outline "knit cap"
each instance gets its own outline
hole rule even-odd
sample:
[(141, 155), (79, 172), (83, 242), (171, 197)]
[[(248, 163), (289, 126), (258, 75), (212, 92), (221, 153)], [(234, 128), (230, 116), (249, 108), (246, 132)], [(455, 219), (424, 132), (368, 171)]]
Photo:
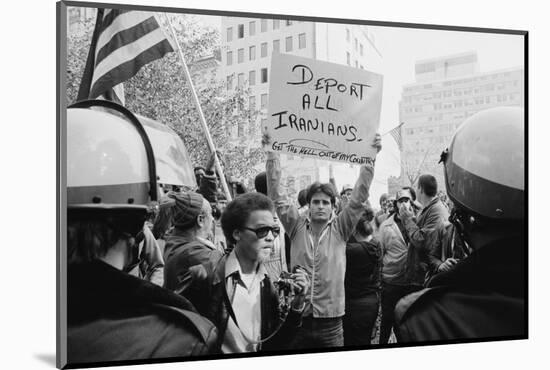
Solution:
[(189, 192), (181, 193), (174, 195), (175, 202), (173, 223), (175, 228), (184, 230), (191, 228), (202, 211), (203, 199), (202, 195), (191, 191)]

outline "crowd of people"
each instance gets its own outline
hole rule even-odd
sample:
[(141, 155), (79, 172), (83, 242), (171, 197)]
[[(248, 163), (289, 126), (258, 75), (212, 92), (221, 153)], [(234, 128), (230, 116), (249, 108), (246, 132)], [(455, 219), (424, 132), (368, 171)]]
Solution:
[[(371, 345), (377, 320), (380, 316), (379, 344), (524, 336), (525, 274), (523, 159), (523, 112), (508, 107), (479, 113), (465, 122), (442, 157), (447, 182), (443, 188), (430, 173), (421, 175), (414, 187), (403, 187), (394, 194), (384, 194), (378, 201), (380, 209), (376, 210), (368, 197), (376, 166), (370, 164), (362, 165), (355, 186), (344, 185), (339, 193), (333, 175), (328, 183), (316, 182), (298, 192), (298, 199), (290, 199), (281, 189), (281, 168), (279, 154), (268, 151), (265, 171), (254, 178), (255, 190), (249, 190), (239, 182), (230, 182), (231, 202), (224, 198), (214, 164), (219, 153), (213, 153), (204, 167), (195, 166), (196, 189), (161, 187), (146, 166), (136, 166), (128, 157), (144, 158), (150, 169), (152, 159), (142, 143), (136, 142), (118, 165), (130, 167), (123, 171), (113, 169), (112, 184), (106, 178), (106, 167), (115, 164), (100, 158), (68, 167), (68, 270), (67, 275), (68, 363), (82, 363), (251, 352), (333, 348)], [(68, 127), (76, 133), (99, 121), (108, 121), (115, 133), (131, 129), (132, 113), (112, 104), (107, 111), (69, 108)], [(72, 186), (71, 179), (85, 172), (88, 182)], [(380, 152), (382, 138), (377, 134), (372, 145)], [(139, 135), (109, 137), (114, 143)], [(130, 146), (111, 145), (112, 154)], [(272, 139), (265, 133), (261, 144), (268, 145)], [(108, 111), (112, 109), (127, 116), (125, 120)], [(82, 153), (72, 153), (70, 141), (68, 154), (82, 159)], [(76, 142), (74, 151), (90, 150)]]

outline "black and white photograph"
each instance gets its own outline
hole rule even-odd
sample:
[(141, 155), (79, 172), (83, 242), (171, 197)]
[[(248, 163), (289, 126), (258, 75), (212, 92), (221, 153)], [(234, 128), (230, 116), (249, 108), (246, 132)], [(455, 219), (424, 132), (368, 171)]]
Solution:
[(273, 356), (358, 351), (364, 357), (379, 349), (390, 359), (403, 348), (477, 343), (528, 340), (528, 180), (528, 30), (370, 20), (367, 13), (351, 18), (318, 17), (304, 11), (285, 14), (194, 9), (153, 6), (62, 1), (56, 4), (58, 32), (57, 171), (57, 368), (77, 368), (216, 360), (256, 357), (269, 362)]

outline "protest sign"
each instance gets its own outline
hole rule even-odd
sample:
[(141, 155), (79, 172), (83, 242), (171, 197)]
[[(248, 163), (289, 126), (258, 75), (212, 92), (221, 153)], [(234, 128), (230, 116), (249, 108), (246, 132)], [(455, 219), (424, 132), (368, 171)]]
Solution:
[(287, 154), (355, 164), (361, 164), (372, 162), (377, 154), (372, 144), (379, 125), (381, 105), (383, 76), (361, 69), (286, 54), (274, 53), (272, 57), (269, 96), (269, 105), (266, 129), (272, 139), (266, 150)]

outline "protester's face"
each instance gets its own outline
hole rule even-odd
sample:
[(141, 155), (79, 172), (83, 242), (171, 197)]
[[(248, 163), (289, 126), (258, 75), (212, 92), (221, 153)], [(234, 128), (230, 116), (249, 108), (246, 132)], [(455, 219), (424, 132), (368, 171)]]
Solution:
[(393, 206), (393, 200), (387, 200), (386, 203), (386, 208), (388, 213), (392, 212), (394, 207)]
[(274, 216), (273, 213), (267, 210), (256, 210), (250, 214), (243, 228), (234, 232), (234, 237), (237, 241), (236, 246), (237, 252), (240, 258), (245, 258), (250, 261), (261, 262), (266, 260), (270, 255), (273, 250), (275, 237), (272, 231), (267, 232), (265, 236), (259, 237), (255, 231), (264, 227), (278, 228), (278, 226), (274, 220)]
[(397, 207), (399, 211), (402, 207), (407, 207), (408, 209), (412, 209), (412, 205), (410, 199), (408, 198), (402, 198), (397, 200)]
[(328, 195), (322, 192), (316, 192), (312, 197), (309, 206), (310, 212), (310, 216), (312, 221), (328, 221), (332, 212), (332, 206), (330, 198)]
[(346, 190), (343, 194), (344, 196), (349, 198), (350, 197), (352, 193), (352, 189), (350, 189)]

